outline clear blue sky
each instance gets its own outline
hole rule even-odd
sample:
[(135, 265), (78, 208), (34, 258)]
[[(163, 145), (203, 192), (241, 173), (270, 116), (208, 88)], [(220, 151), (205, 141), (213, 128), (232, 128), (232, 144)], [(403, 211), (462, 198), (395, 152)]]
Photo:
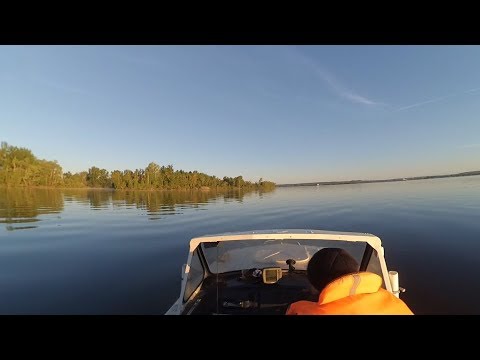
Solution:
[(29, 148), (40, 158), (59, 161), (65, 171), (82, 171), (94, 165), (109, 170), (143, 168), (153, 161), (161, 165), (173, 164), (176, 169), (197, 170), (220, 177), (242, 175), (246, 179), (255, 181), (261, 177), (281, 183), (408, 176), (480, 170), (480, 46), (130, 46), (0, 46), (0, 141)]

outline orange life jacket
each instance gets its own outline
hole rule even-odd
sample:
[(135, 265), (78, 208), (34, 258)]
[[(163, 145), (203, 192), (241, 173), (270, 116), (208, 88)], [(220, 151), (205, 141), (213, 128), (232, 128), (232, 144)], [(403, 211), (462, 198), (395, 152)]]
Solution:
[(370, 272), (360, 272), (343, 276), (329, 283), (322, 291), (319, 296), (318, 302), (304, 301), (299, 301), (291, 304), (286, 313), (288, 315), (326, 315), (330, 314), (359, 315), (379, 314), (388, 315), (413, 315), (413, 313), (404, 302), (385, 289), (381, 288), (382, 280), (380, 276)]

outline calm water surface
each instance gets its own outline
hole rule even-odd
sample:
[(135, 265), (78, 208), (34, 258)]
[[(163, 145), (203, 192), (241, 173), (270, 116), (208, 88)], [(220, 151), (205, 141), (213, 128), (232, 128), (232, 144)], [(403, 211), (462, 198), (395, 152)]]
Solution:
[(480, 176), (389, 183), (285, 188), (266, 193), (151, 192), (120, 192), (77, 190), (14, 190), (0, 189), (0, 314), (163, 314), (179, 295), (181, 265), (186, 261), (189, 240), (195, 236), (224, 232), (279, 228), (303, 228), (374, 233), (382, 239), (389, 268), (400, 271), (400, 284), (408, 290), (402, 297), (417, 314), (480, 314), (480, 181)]

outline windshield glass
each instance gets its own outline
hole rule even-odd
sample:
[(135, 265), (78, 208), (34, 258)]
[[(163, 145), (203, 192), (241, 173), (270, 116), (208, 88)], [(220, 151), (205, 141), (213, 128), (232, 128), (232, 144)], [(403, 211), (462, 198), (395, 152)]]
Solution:
[(280, 267), (283, 269), (289, 269), (286, 260), (291, 259), (296, 261), (294, 266), (296, 270), (306, 270), (308, 262), (313, 255), (319, 250), (326, 247), (331, 247), (342, 248), (351, 254), (357, 261), (360, 265), (367, 244), (363, 242), (333, 241), (331, 240), (295, 240), (258, 240), (236, 241), (229, 241), (210, 243), (206, 242), (201, 244), (210, 272), (215, 273), (220, 273), (255, 268)]

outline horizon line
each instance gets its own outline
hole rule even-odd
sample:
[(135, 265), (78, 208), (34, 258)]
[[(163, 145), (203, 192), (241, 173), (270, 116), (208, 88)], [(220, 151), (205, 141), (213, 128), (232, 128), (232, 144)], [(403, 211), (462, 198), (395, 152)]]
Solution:
[[(381, 182), (396, 181), (411, 180), (415, 180), (434, 177), (446, 177), (458, 175), (469, 175), (467, 174), (476, 175), (480, 175), (480, 170), (470, 170), (472, 171), (467, 171), (455, 173), (448, 174), (434, 175), (427, 175), (404, 177), (400, 177), (384, 179), (354, 179), (350, 180), (328, 181), (316, 181), (308, 182), (292, 183), (288, 183), (276, 184), (276, 186), (303, 185), (318, 184), (320, 185), (331, 184), (341, 184), (355, 182)], [(471, 174), (473, 173), (479, 173), (477, 174)]]

